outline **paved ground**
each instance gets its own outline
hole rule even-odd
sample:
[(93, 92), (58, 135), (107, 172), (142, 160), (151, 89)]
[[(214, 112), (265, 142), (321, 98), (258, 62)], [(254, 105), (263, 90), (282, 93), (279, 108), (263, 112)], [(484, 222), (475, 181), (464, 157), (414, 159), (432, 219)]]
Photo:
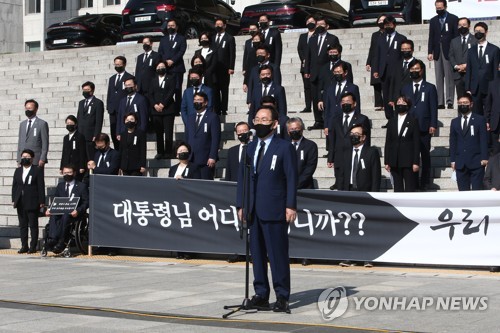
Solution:
[[(355, 267), (343, 268), (331, 266), (292, 266), (291, 315), (270, 312), (248, 313), (239, 312), (228, 319), (222, 319), (224, 305), (241, 303), (244, 293), (244, 264), (230, 264), (220, 261), (197, 260), (185, 261), (161, 258), (121, 257), (77, 257), (72, 259), (19, 255), (11, 250), (1, 250), (0, 255), (0, 332), (222, 332), (384, 332), (391, 331), (446, 332), (498, 332), (500, 301), (500, 274), (485, 271), (422, 269), (407, 267)], [(345, 287), (349, 302), (348, 312), (331, 321), (323, 320), (316, 301), (325, 288)], [(471, 311), (459, 310), (435, 310), (439, 296), (449, 297), (474, 296), (486, 296), (487, 309)], [(411, 310), (376, 310), (372, 310), (381, 297), (406, 297), (405, 308), (410, 306), (410, 300), (414, 300)], [(435, 304), (422, 310), (424, 296)], [(356, 303), (366, 297), (361, 309), (356, 310)], [(460, 301), (452, 300), (458, 308), (462, 308)], [(339, 309), (343, 307), (340, 302), (335, 305)]]

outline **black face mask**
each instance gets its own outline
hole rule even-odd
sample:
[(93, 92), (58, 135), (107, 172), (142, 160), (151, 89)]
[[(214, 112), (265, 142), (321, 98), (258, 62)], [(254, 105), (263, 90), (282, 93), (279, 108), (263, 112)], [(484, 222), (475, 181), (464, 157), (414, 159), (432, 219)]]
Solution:
[(125, 67), (123, 66), (115, 66), (115, 71), (119, 73), (122, 73), (125, 69)]
[(261, 79), (261, 82), (265, 85), (269, 85), (271, 83), (272, 79), (268, 77), (265, 77)]
[(244, 133), (238, 135), (238, 139), (241, 143), (245, 144), (248, 143), (249, 140), (251, 136), (251, 132), (248, 132)]
[(82, 91), (82, 96), (86, 99), (90, 98), (92, 95), (92, 93), (90, 92), (84, 91), (83, 93)]
[(403, 114), (407, 113), (409, 108), (408, 109), (408, 105), (395, 105), (395, 109), (398, 114)]
[(317, 26), (315, 30), (316, 33), (319, 34), (323, 34), (326, 30), (327, 29), (323, 26)]
[(458, 112), (465, 115), (466, 114), (470, 112), (470, 105), (458, 105)]
[(134, 87), (125, 87), (124, 90), (126, 93), (130, 95), (130, 94), (134, 93), (135, 90)]
[(194, 65), (193, 68), (194, 69), (198, 71), (202, 71), (203, 73), (204, 69), (204, 65), (202, 64), (196, 64), (198, 65)]
[(174, 28), (167, 28), (167, 33), (171, 35), (172, 35), (176, 33), (176, 29)]
[(262, 44), (259, 42), (252, 42), (252, 45), (254, 49), (256, 49)]
[(313, 31), (315, 29), (316, 25), (316, 24), (311, 22), (306, 25), (306, 26), (309, 31)]
[(152, 47), (150, 46), (152, 45), (147, 44), (143, 44), (143, 50), (146, 52), (150, 51)]
[(409, 75), (412, 80), (416, 80), (420, 78), (420, 73), (416, 71), (410, 71)]
[(379, 23), (376, 25), (380, 28), (378, 29), (384, 29), (384, 23), (382, 22), (380, 23)]
[(266, 137), (273, 131), (273, 127), (274, 123), (272, 123), (268, 125), (262, 124), (255, 124), (254, 127), (255, 128), (257, 137), (261, 138), (265, 138)]
[(200, 81), (199, 79), (189, 79), (189, 84), (190, 82), (191, 86), (195, 86), (195, 87), (199, 86), (201, 82)]
[(131, 121), (127, 122), (125, 122), (125, 126), (127, 129), (131, 129), (135, 128), (136, 124), (135, 122)]
[(193, 105), (195, 110), (198, 111), (203, 110), (204, 108), (203, 103), (198, 102), (194, 102)]
[(357, 135), (350, 135), (350, 140), (352, 145), (355, 146), (361, 143), (361, 137)]
[(21, 158), (20, 163), (23, 166), (27, 166), (31, 165), (31, 158)]
[(342, 104), (342, 111), (345, 113), (350, 113), (352, 110), (352, 104), (349, 104), (345, 103), (347, 104)]
[(252, 37), (256, 35), (257, 33), (258, 35), (258, 31), (256, 30), (249, 30), (249, 33)]
[(25, 115), (29, 118), (33, 117), (35, 115), (35, 111), (33, 110), (25, 110)]
[(74, 132), (76, 129), (76, 125), (66, 125), (66, 129), (70, 132)]
[(342, 82), (344, 79), (342, 74), (333, 74), (333, 76), (336, 82)]
[(74, 177), (73, 175), (63, 175), (63, 178), (65, 182), (69, 183), (73, 181)]
[(474, 35), (477, 40), (480, 40), (484, 38), (485, 37), (485, 33), (481, 32), (476, 32)]
[(103, 147), (99, 148), (97, 148), (95, 149), (101, 153), (105, 153), (107, 151), (107, 147)]
[(340, 61), (340, 56), (338, 55), (329, 55), (330, 60), (334, 62), (338, 61), (339, 59)]
[(293, 140), (297, 141), (301, 139), (302, 135), (302, 131), (298, 130), (294, 130), (296, 131), (290, 131), (289, 134), (290, 138)]
[(395, 29), (394, 27), (385, 27), (384, 29), (387, 34), (391, 34), (394, 33)]
[(215, 29), (217, 33), (222, 33), (223, 31), (223, 27), (221, 26), (216, 26)]
[(188, 160), (189, 158), (190, 153), (188, 152), (182, 152), (178, 153), (178, 159), (181, 160)]
[(265, 56), (261, 55), (260, 55), (256, 56), (256, 58), (257, 62), (261, 63), (265, 61)]
[(436, 14), (439, 16), (444, 16), (446, 12), (446, 10), (442, 9), (440, 10), (436, 10)]
[(156, 69), (156, 73), (160, 75), (165, 75), (167, 73), (167, 69), (162, 67), (163, 68), (160, 68)]
[(458, 28), (458, 32), (462, 35), (465, 35), (469, 33), (469, 28), (461, 26), (461, 27)]
[(200, 40), (200, 42), (199, 42), (202, 47), (208, 47), (210, 45), (210, 41), (208, 40)]
[(412, 51), (401, 51), (401, 54), (404, 59), (408, 59), (412, 58), (413, 55)]
[(267, 29), (269, 27), (269, 23), (267, 22), (259, 22), (259, 27), (262, 29)]

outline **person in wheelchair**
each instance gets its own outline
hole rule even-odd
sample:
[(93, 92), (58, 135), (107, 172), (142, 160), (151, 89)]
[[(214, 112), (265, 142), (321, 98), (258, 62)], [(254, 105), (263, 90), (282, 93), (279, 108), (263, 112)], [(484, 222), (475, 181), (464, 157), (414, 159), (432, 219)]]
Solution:
[(63, 167), (62, 171), (64, 180), (57, 185), (55, 197), (80, 197), (77, 208), (70, 213), (66, 213), (62, 215), (52, 215), (49, 208), (46, 213), (46, 216), (50, 216), (48, 230), (48, 238), (46, 246), (47, 250), (52, 251), (57, 254), (62, 252), (64, 250), (69, 239), (71, 226), (73, 224), (84, 215), (88, 207), (89, 199), (88, 189), (85, 184), (76, 180), (75, 177), (77, 173), (76, 166), (69, 164)]

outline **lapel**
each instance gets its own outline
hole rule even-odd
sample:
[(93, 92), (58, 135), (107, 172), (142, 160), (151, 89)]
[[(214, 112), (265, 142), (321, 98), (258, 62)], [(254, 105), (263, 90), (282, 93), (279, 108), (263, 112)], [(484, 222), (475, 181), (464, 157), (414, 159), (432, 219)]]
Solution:
[[(34, 167), (33, 164), (29, 171), (27, 176), (26, 177), (24, 185), (34, 185)], [(29, 179), (31, 176), (31, 183), (29, 183)], [(22, 181), (22, 171), (21, 173), (21, 183)]]
[[(209, 111), (205, 111), (205, 114), (203, 116), (200, 120), (200, 122), (198, 128), (196, 128), (196, 132), (197, 132), (206, 125), (203, 125), (207, 123), (208, 114), (207, 112)], [(195, 115), (195, 127), (196, 125), (196, 116), (198, 115)]]
[[(31, 124), (30, 130), (26, 135), (25, 141), (28, 141), (28, 139), (33, 137), (33, 133), (35, 132), (36, 126), (37, 121), (36, 123), (37, 118), (34, 118), (34, 119)], [(25, 120), (26, 122), (24, 126), (25, 134), (26, 132), (27, 125), (29, 121), (30, 120)], [(31, 173), (31, 170), (30, 171)]]
[[(469, 117), (468, 118), (467, 128), (465, 132), (462, 131), (462, 125), (461, 127), (462, 121), (462, 119), (460, 119), (459, 124), (459, 129), (462, 135), (463, 136), (465, 137), (471, 130), (471, 124), (475, 121), (473, 113), (470, 113)], [(462, 115), (461, 117), (463, 117)]]
[(264, 155), (257, 171), (259, 173), (263, 170), (263, 166), (265, 165), (270, 167), (274, 153), (276, 150), (278, 146), (275, 134)]
[[(409, 116), (409, 112), (406, 116), (404, 121), (401, 127), (401, 129), (399, 133), (398, 132), (398, 137), (401, 138), (402, 138), (402, 134), (404, 133), (406, 128), (409, 128), (410, 122), (408, 118)], [(397, 133), (398, 124), (397, 120), (395, 123), (395, 130)], [(407, 132), (406, 134), (408, 134)]]

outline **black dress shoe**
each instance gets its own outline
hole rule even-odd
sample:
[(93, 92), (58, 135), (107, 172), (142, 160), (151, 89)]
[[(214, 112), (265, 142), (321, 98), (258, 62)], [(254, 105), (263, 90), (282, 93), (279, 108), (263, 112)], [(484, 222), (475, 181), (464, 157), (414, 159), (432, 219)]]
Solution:
[(304, 266), (307, 266), (311, 264), (310, 260), (308, 259), (302, 259), (301, 263), (303, 267)]
[(438, 109), (445, 109), (445, 105), (438, 105)]
[(330, 190), (336, 190), (337, 189), (337, 185), (336, 184), (332, 184), (334, 185), (330, 186)]
[(227, 262), (230, 263), (234, 263), (240, 261), (240, 256), (236, 254), (232, 254), (234, 255), (230, 255), (227, 259)]
[(317, 130), (324, 129), (324, 125), (323, 125), (319, 123), (316, 123), (312, 126), (308, 127), (308, 130)]
[(288, 302), (285, 298), (281, 297), (278, 297), (273, 307), (273, 311), (276, 312), (280, 312), (291, 313)]
[(267, 311), (270, 307), (269, 301), (263, 297), (259, 295), (255, 295), (251, 298), (250, 303), (250, 307), (257, 309), (267, 309)]
[(225, 116), (229, 115), (228, 114), (227, 111), (222, 111), (221, 114)]
[(454, 109), (454, 107), (452, 103), (448, 103), (447, 105), (447, 109)]
[(58, 254), (59, 254), (64, 251), (64, 246), (62, 246), (58, 244), (59, 245), (54, 246), (54, 248), (52, 250), (53, 253)]
[(493, 273), (496, 272), (500, 272), (500, 267), (496, 266), (491, 266), (489, 269), (489, 271)]
[(27, 253), (29, 254), (33, 254), (37, 252), (36, 248), (30, 248)]
[(383, 125), (382, 124), (381, 128), (386, 129), (387, 128), (387, 124)]
[(321, 157), (325, 158), (328, 158), (328, 154), (326, 154)]
[(311, 109), (305, 108), (301, 111), (299, 112), (302, 113), (308, 113), (312, 112)]
[(163, 158), (163, 154), (159, 154), (159, 153), (155, 155), (154, 159), (159, 160)]
[(21, 254), (28, 253), (29, 249), (27, 247), (23, 247), (16, 252), (19, 254)]

